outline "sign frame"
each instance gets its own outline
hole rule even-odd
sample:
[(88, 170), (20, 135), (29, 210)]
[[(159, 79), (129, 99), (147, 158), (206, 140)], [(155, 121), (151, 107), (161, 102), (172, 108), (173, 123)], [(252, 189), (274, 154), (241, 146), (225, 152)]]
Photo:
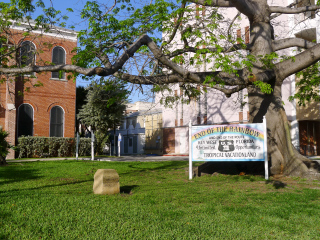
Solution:
[[(192, 131), (194, 130), (190, 119), (189, 124), (189, 180), (191, 180), (193, 176), (193, 172), (192, 161), (213, 161), (220, 162), (231, 161), (235, 162), (244, 161), (264, 161), (265, 171), (265, 179), (269, 179), (268, 167), (267, 144), (267, 132), (266, 119), (264, 115), (263, 119), (263, 123), (245, 124), (235, 124), (213, 125), (206, 125), (204, 129), (207, 130), (206, 132), (202, 131), (195, 133)], [(234, 141), (232, 140), (219, 140), (219, 146), (218, 152), (215, 146), (210, 148), (215, 151), (219, 153), (207, 154), (207, 153), (202, 156), (210, 156), (210, 159), (204, 158), (199, 158), (195, 160), (194, 155), (196, 153), (203, 152), (199, 146), (195, 147), (193, 146), (193, 142), (201, 143), (200, 139), (209, 136), (208, 132), (209, 130), (216, 131), (216, 128), (221, 128), (221, 135), (226, 136), (233, 139), (232, 135), (230, 129), (234, 131), (237, 130), (236, 134), (245, 141), (245, 139), (249, 139), (249, 142), (255, 142), (252, 140), (250, 140), (250, 135), (248, 138), (248, 134), (240, 131), (242, 128), (247, 129), (253, 129), (250, 130), (252, 134), (251, 138), (259, 138), (257, 142), (259, 146), (256, 146), (258, 154), (258, 157), (255, 157), (257, 153), (253, 152), (250, 156), (247, 156), (238, 152), (233, 153), (235, 147), (233, 145)], [(224, 156), (232, 156), (244, 156), (244, 158), (235, 158), (225, 159)], [(222, 143), (226, 145), (230, 144), (232, 146), (221, 146)], [(207, 146), (202, 149), (209, 149), (211, 146)], [(216, 144), (218, 140), (211, 140)], [(194, 126), (196, 127), (201, 129), (202, 126)], [(225, 129), (227, 133), (223, 132)], [(222, 137), (216, 137), (220, 139)], [(238, 149), (242, 149), (239, 146)], [(195, 150), (196, 147), (199, 150)], [(227, 137), (223, 137), (226, 139)]]

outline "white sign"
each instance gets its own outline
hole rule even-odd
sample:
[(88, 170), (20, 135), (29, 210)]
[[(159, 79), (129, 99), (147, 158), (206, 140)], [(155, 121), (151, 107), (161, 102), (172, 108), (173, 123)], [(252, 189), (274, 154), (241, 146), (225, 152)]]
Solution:
[(192, 137), (192, 149), (191, 147), (192, 155), (192, 161), (264, 161), (264, 141), (263, 124), (248, 124), (246, 125), (240, 124), (238, 125), (227, 125), (193, 126), (191, 131)]
[(122, 137), (120, 132), (118, 136), (118, 141), (121, 142), (122, 141)]
[[(213, 125), (191, 126), (190, 122), (189, 139), (192, 139), (189, 143), (189, 164), (192, 165), (192, 161), (263, 161), (267, 164), (267, 160), (266, 127), (266, 123), (254, 124), (219, 125)], [(189, 179), (193, 178), (191, 172), (190, 172)], [(267, 165), (265, 165), (266, 173), (267, 175)], [(191, 167), (190, 171), (192, 171)]]

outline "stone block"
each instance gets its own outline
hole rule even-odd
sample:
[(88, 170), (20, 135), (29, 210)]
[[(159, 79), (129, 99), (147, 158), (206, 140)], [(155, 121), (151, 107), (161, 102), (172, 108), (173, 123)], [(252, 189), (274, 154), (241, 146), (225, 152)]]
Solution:
[(94, 180), (93, 189), (94, 194), (107, 194), (109, 195), (121, 193), (120, 192), (119, 176), (115, 169), (98, 169), (94, 176)]

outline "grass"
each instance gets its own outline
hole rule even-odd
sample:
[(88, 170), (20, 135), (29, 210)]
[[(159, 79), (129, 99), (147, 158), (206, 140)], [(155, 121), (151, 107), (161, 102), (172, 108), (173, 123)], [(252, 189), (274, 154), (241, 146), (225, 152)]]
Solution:
[[(309, 182), (302, 179), (286, 179), (265, 181), (261, 176), (237, 176), (225, 175), (205, 176), (188, 181), (187, 161), (149, 162), (109, 162), (69, 161), (12, 163), (0, 169), (0, 239), (320, 239), (320, 183), (316, 181)], [(116, 169), (120, 177), (121, 193), (113, 196), (93, 195), (92, 190), (94, 173), (101, 168), (109, 168)]]

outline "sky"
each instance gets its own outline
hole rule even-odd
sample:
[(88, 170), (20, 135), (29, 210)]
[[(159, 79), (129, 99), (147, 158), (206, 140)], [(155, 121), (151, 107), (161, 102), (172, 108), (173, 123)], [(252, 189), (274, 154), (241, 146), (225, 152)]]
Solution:
[[(62, 14), (66, 14), (70, 18), (66, 21), (67, 25), (66, 28), (70, 28), (68, 27), (73, 26), (75, 27), (74, 31), (78, 31), (87, 27), (86, 23), (85, 21), (81, 19), (80, 14), (81, 9), (85, 6), (86, 2), (85, 0), (43, 0), (44, 4), (45, 2), (46, 7), (51, 5), (53, 3), (53, 7), (57, 10), (61, 10)], [(151, 99), (146, 99), (146, 96), (145, 96), (140, 93), (136, 89), (138, 86), (135, 87), (131, 87), (129, 88), (133, 90), (129, 98), (130, 99), (132, 103), (138, 101), (151, 101)], [(89, 84), (89, 82), (85, 81), (78, 77), (77, 80), (77, 86), (85, 86)], [(36, 11), (32, 17), (34, 18), (35, 17), (43, 13), (40, 11)], [(74, 12), (69, 12), (65, 9), (72, 8)], [(2, 2), (10, 2), (10, 0), (5, 0)], [(38, 0), (32, 0), (35, 2)], [(106, 1), (110, 1), (112, 0), (108, 0)]]

